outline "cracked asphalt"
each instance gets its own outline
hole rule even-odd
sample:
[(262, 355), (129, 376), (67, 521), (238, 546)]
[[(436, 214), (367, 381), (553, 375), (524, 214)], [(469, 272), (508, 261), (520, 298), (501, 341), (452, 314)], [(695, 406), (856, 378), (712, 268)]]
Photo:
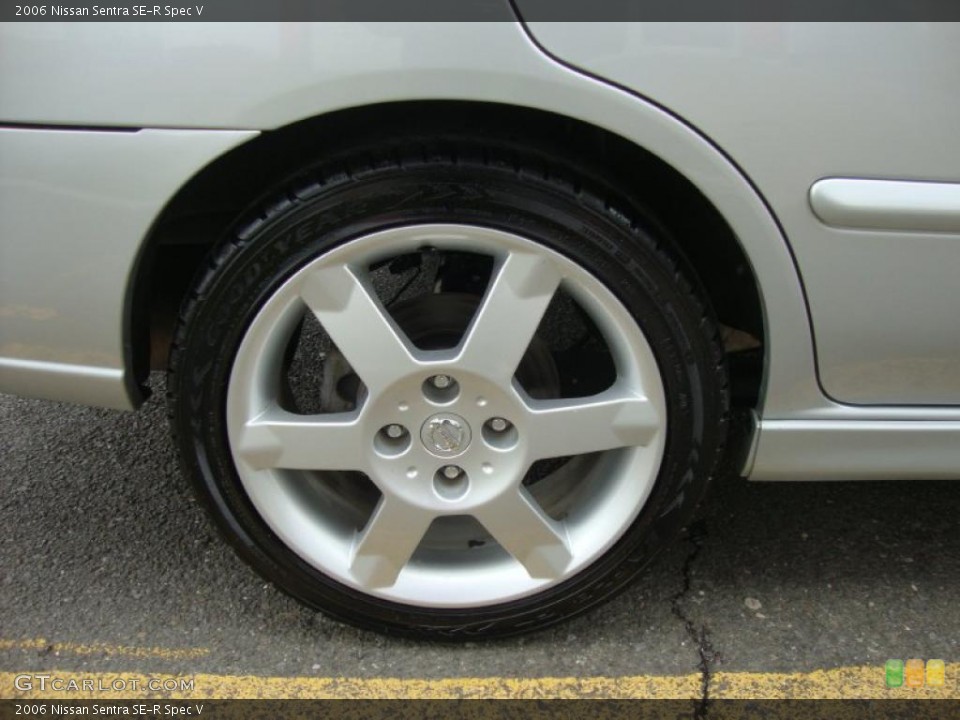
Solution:
[[(40, 670), (372, 678), (674, 676), (701, 673), (704, 708), (715, 672), (791, 672), (873, 665), (880, 669), (888, 658), (960, 659), (960, 619), (957, 612), (960, 584), (960, 482), (761, 484), (728, 477), (716, 482), (697, 519), (627, 592), (591, 614), (538, 634), (510, 640), (454, 646), (391, 639), (342, 625), (304, 608), (264, 582), (232, 554), (191, 496), (169, 440), (162, 398), (162, 378), (154, 378), (155, 397), (138, 413), (124, 413), (0, 396), (0, 500), (6, 531), (0, 537), (0, 672)], [(119, 647), (169, 648), (140, 654), (110, 650)]]
[(681, 588), (671, 599), (671, 612), (681, 622), (688, 637), (696, 649), (698, 658), (697, 669), (700, 673), (700, 699), (697, 709), (696, 719), (705, 716), (710, 697), (711, 674), (718, 656), (713, 647), (708, 626), (704, 623), (698, 623), (687, 611), (684, 602), (692, 590), (694, 565), (703, 548), (707, 535), (707, 526), (704, 519), (698, 518), (686, 529), (685, 540), (690, 544), (690, 552), (684, 560), (681, 570), (682, 582)]

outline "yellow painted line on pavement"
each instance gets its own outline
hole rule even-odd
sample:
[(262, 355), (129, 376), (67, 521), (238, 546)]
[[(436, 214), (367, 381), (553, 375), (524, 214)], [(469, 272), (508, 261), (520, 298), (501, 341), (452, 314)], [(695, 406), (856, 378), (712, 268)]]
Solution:
[[(40, 688), (36, 670), (29, 673), (0, 672), (0, 697), (34, 700), (49, 699), (69, 700), (122, 698), (215, 699), (628, 699), (636, 698), (687, 699), (700, 697), (700, 675), (557, 678), (479, 678), (427, 679), (235, 676), (204, 674), (178, 676), (131, 673), (79, 673), (51, 670), (44, 675), (76, 683), (77, 690), (57, 690)], [(850, 667), (801, 673), (716, 672), (712, 678), (710, 696), (715, 699), (885, 699), (959, 699), (960, 663), (948, 663), (944, 687), (886, 689), (883, 666)], [(19, 681), (20, 690), (15, 683), (18, 675), (28, 676)], [(181, 680), (193, 683), (182, 690)]]
[(9, 650), (29, 650), (59, 655), (98, 655), (111, 657), (150, 658), (170, 660), (195, 659), (207, 656), (211, 651), (207, 648), (173, 648), (126, 646), (99, 643), (81, 644), (66, 642), (51, 642), (44, 638), (34, 638), (30, 639), (10, 640), (0, 639), (0, 651)]

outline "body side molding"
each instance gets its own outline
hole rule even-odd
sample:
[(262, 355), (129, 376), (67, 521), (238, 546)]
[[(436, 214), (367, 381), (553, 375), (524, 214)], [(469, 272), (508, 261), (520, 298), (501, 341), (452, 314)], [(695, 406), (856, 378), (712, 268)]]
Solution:
[(960, 183), (953, 183), (847, 178), (827, 178), (817, 182), (810, 188), (810, 201), (812, 209), (820, 220), (828, 225), (846, 228), (925, 232), (960, 232)]

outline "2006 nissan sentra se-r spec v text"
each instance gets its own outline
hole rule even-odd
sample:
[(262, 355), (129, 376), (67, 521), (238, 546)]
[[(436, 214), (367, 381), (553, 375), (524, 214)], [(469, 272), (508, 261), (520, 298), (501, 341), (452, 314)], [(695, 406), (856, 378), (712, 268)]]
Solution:
[(261, 575), (311, 607), (364, 627), (418, 637), (499, 636), (540, 628), (589, 609), (619, 590), (685, 525), (719, 467), (755, 480), (930, 479), (960, 477), (960, 27), (954, 24), (512, 23), (8, 24), (0, 29), (0, 390), (24, 395), (131, 410), (143, 402), (149, 369), (166, 369), (171, 427), (184, 469), (226, 537)]

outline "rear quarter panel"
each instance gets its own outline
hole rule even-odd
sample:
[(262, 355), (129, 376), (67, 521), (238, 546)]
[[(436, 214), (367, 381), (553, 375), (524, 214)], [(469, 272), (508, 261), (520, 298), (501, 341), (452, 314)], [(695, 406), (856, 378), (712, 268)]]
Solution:
[(808, 194), (818, 179), (834, 177), (960, 182), (960, 23), (558, 23), (532, 22), (529, 29), (547, 51), (566, 62), (627, 87), (671, 111), (716, 143), (750, 177), (783, 225), (804, 282), (813, 323), (820, 381), (826, 393), (839, 402), (874, 405), (960, 405), (960, 282), (960, 222), (940, 232), (913, 232), (900, 228), (843, 228), (826, 226), (812, 213)]

